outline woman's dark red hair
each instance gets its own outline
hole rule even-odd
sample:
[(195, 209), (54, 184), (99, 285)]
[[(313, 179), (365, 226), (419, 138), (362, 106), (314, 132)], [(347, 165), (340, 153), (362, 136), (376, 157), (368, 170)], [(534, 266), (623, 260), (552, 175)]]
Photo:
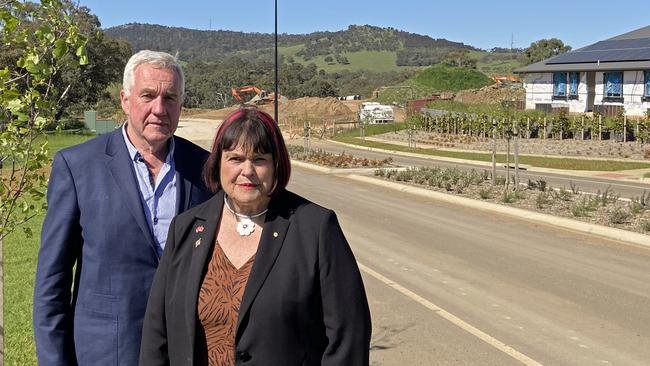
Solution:
[(263, 154), (271, 153), (275, 166), (274, 175), (275, 181), (269, 196), (273, 196), (285, 189), (289, 181), (291, 171), (289, 154), (278, 125), (269, 114), (255, 108), (243, 107), (226, 116), (216, 134), (210, 154), (203, 168), (203, 179), (207, 187), (214, 193), (221, 189), (220, 174), (220, 164), (223, 151), (233, 150), (241, 143), (244, 149)]

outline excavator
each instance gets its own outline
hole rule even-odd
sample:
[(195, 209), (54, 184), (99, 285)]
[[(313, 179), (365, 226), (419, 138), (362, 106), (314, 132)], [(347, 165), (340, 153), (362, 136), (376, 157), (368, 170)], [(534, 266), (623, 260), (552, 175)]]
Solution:
[(521, 79), (515, 76), (507, 75), (505, 76), (492, 76), (491, 79), (495, 81), (498, 85), (500, 85), (504, 83), (521, 83)]
[[(251, 85), (247, 85), (236, 88), (231, 88), (231, 93), (234, 99), (238, 102), (242, 104), (246, 104), (253, 103), (251, 104), (261, 105), (268, 104), (273, 102), (275, 97), (274, 93), (270, 93), (255, 86)], [(243, 101), (241, 94), (243, 93), (253, 92), (257, 95), (248, 101)]]

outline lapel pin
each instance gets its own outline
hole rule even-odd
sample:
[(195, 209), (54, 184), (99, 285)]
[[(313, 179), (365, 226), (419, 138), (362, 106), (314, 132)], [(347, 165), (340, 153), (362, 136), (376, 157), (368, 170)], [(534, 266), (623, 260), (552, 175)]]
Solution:
[(196, 233), (200, 233), (204, 231), (204, 226), (202, 225), (200, 225), (196, 227), (195, 231)]
[(195, 244), (195, 248), (199, 246), (201, 243), (201, 238), (197, 239), (199, 240), (196, 240)]
[(278, 232), (273, 232), (273, 237), (277, 237), (276, 238), (278, 237)]

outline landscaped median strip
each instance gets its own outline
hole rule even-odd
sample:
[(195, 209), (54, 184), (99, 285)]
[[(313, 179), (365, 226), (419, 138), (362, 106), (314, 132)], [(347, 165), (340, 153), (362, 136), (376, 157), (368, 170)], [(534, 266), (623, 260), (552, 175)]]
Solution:
[(449, 203), (471, 208), (494, 212), (530, 221), (542, 223), (570, 230), (589, 234), (633, 244), (650, 247), (650, 236), (638, 233), (570, 219), (501, 205), (443, 193), (421, 188), (357, 174), (349, 169), (328, 168), (300, 161), (292, 160), (294, 165), (327, 173), (335, 173), (360, 182), (372, 184), (408, 193), (426, 197)]
[[(405, 146), (388, 142), (382, 142), (370, 140), (363, 141), (356, 137), (344, 136), (331, 139), (330, 141), (351, 147), (364, 148), (372, 151), (398, 153), (409, 156), (416, 156), (420, 157), (427, 156), (452, 161), (476, 164), (491, 164), (491, 154), (487, 152), (474, 152), (445, 150), (433, 148), (421, 148)], [(607, 171), (618, 171), (650, 168), (650, 163), (635, 161), (627, 161), (554, 157), (531, 155), (526, 154), (519, 157), (520, 166), (562, 170)], [(506, 161), (505, 154), (498, 152), (497, 157), (497, 162), (503, 165)]]

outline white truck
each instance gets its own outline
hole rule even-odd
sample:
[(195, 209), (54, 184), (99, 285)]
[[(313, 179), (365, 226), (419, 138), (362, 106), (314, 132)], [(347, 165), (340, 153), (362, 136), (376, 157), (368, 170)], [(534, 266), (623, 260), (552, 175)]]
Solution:
[(387, 105), (383, 105), (377, 102), (363, 102), (359, 107), (359, 114), (358, 112), (359, 121), (371, 124), (388, 123), (394, 122), (394, 115), (393, 108)]

